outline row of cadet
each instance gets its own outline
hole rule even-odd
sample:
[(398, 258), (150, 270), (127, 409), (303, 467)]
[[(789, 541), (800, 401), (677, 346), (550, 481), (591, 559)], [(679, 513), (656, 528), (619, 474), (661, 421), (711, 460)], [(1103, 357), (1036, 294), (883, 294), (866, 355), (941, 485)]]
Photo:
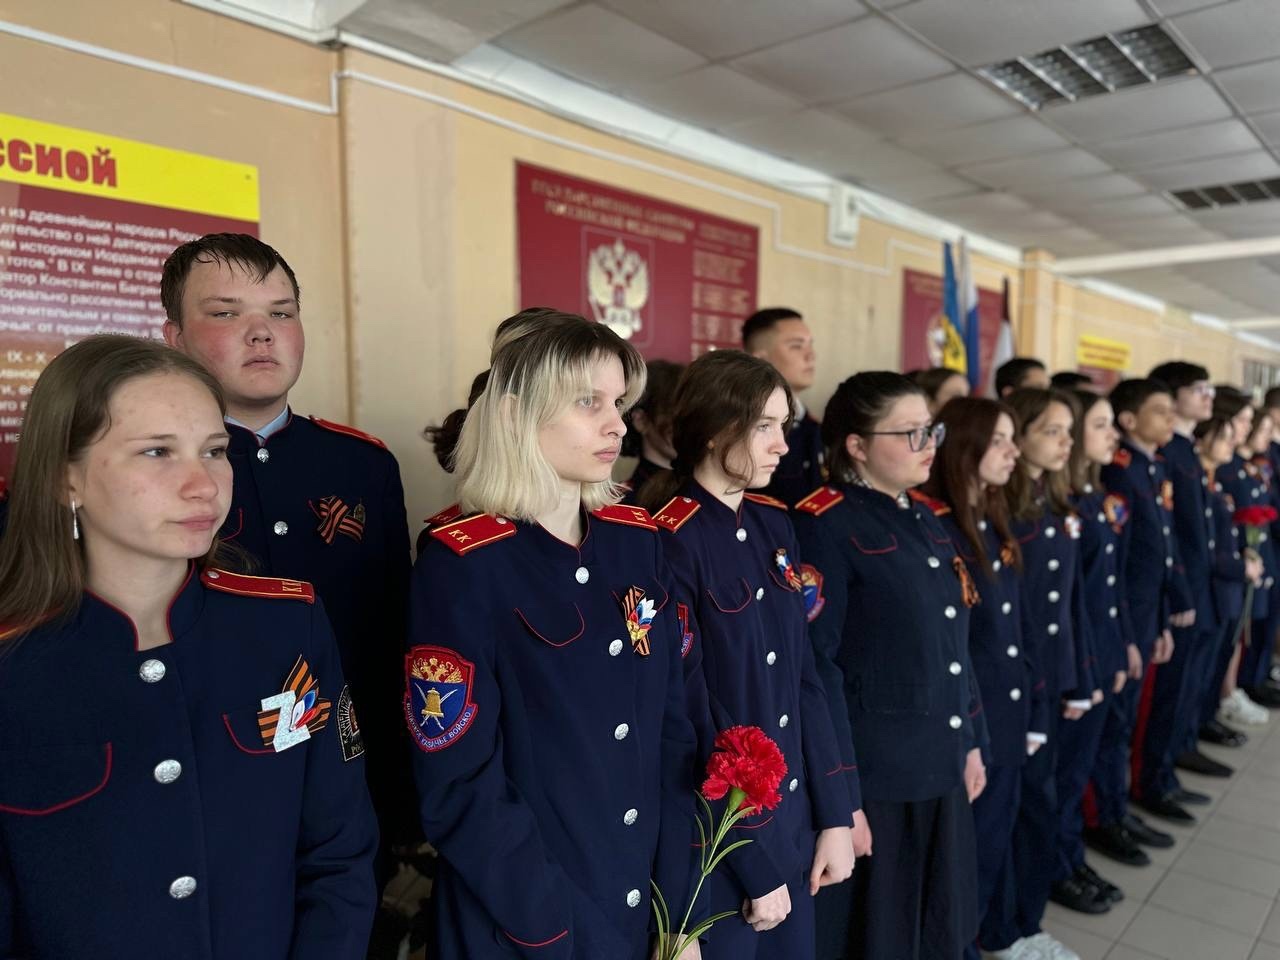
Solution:
[[(1127, 808), (1185, 822), (1197, 796), (1178, 787), (1175, 764), (1208, 771), (1196, 737), (1240, 743), (1232, 723), (1265, 722), (1270, 654), (1269, 531), (1238, 529), (1230, 506), (1271, 500), (1267, 410), (1257, 416), (1239, 391), (1209, 387), (1204, 369), (1173, 363), (1101, 396), (1044, 390), (1042, 365), (1015, 360), (999, 372), (1005, 402), (937, 396), (960, 388), (947, 374), (859, 373), (840, 384), (818, 424), (795, 396), (813, 380), (813, 339), (794, 311), (762, 311), (746, 323), (745, 345), (651, 377), (634, 349), (603, 326), (550, 310), (527, 310), (500, 324), (468, 406), (428, 433), (457, 476), (458, 503), (428, 522), (413, 575), (399, 466), (379, 441), (350, 428), (294, 414), (287, 402), (304, 357), (298, 281), (282, 256), (253, 237), (217, 234), (179, 247), (164, 266), (165, 345), (105, 335), (81, 342), (52, 361), (29, 398), (0, 546), (0, 956), (363, 957), (395, 852), (425, 837), (437, 850), (428, 957), (641, 960), (655, 953), (650, 879), (678, 916), (694, 897), (699, 773), (720, 731), (757, 725), (780, 746), (787, 766), (775, 807), (743, 821), (735, 835), (749, 840), (712, 876), (692, 914), (732, 913), (682, 957), (848, 957), (1073, 956), (1039, 929), (1047, 897), (1096, 913), (1122, 894), (1084, 865), (1082, 842), (1129, 863), (1171, 840)], [(627, 412), (646, 458), (624, 505), (612, 480)]]

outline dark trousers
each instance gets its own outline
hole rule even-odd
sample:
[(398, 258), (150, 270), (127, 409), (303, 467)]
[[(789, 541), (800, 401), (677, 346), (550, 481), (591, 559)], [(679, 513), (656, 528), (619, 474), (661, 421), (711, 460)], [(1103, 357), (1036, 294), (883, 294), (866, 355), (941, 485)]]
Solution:
[(1128, 787), (1130, 744), (1138, 703), (1141, 683), (1130, 680), (1119, 694), (1106, 700), (1103, 705), (1107, 710), (1091, 781), (1091, 795), (1096, 816), (1090, 818), (1091, 825), (1105, 826), (1120, 823), (1128, 812)]
[(1214, 720), (1221, 704), (1221, 693), (1231, 658), (1236, 647), (1235, 634), (1240, 622), (1237, 618), (1226, 623), (1216, 640), (1212, 670), (1207, 686), (1203, 692), (1199, 716), (1200, 725), (1202, 726)]
[(1111, 702), (1116, 697), (1109, 692), (1103, 703), (1096, 705), (1077, 721), (1059, 721), (1059, 746), (1057, 770), (1058, 824), (1055, 848), (1056, 858), (1055, 881), (1067, 879), (1084, 861), (1084, 846), (1082, 836), (1084, 817), (1082, 808), (1085, 791), (1095, 767), (1103, 734), (1107, 725)]
[(859, 861), (851, 882), (828, 888), (829, 897), (818, 896), (818, 923), (824, 950), (830, 947), (826, 925), (830, 923), (848, 931), (848, 940), (838, 952), (817, 954), (820, 960), (960, 960), (977, 931), (976, 860), (973, 814), (962, 785), (940, 797), (916, 802), (864, 801), (864, 807), (875, 841), (875, 854)]
[(783, 923), (766, 932), (758, 933), (746, 922), (741, 911), (745, 898), (735, 880), (723, 870), (717, 870), (710, 879), (712, 914), (737, 908), (739, 912), (734, 916), (723, 919), (712, 927), (708, 940), (702, 947), (702, 956), (708, 960), (790, 960), (815, 957), (815, 923), (814, 898), (809, 895), (808, 870), (792, 878), (787, 885), (791, 903), (791, 912)]
[(1021, 798), (1013, 839), (1014, 865), (1017, 882), (1016, 935), (1008, 942), (1039, 933), (1056, 871), (1056, 864), (1052, 856), (1058, 829), (1058, 806), (1056, 772), (1060, 747), (1059, 738), (1062, 725), (1069, 722), (1051, 713), (1049, 740), (1023, 767)]
[(1272, 657), (1276, 626), (1280, 619), (1280, 611), (1276, 608), (1280, 600), (1280, 588), (1270, 590), (1268, 599), (1269, 607), (1267, 618), (1254, 618), (1249, 631), (1249, 644), (1243, 652), (1238, 675), (1238, 685), (1247, 688), (1263, 685), (1268, 680)]
[(1172, 748), (1174, 759), (1179, 755), (1197, 748), (1199, 730), (1202, 724), (1201, 716), (1206, 694), (1215, 677), (1218, 658), (1223, 641), (1221, 626), (1215, 626), (1200, 629), (1195, 641), (1196, 645), (1188, 662), (1182, 697), (1177, 714), (1177, 720), (1181, 728)]
[(1173, 628), (1174, 646), (1173, 655), (1166, 664), (1149, 663), (1146, 668), (1132, 747), (1132, 794), (1136, 798), (1155, 802), (1178, 787), (1174, 765), (1175, 758), (1182, 750), (1189, 715), (1193, 713), (1189, 692), (1197, 669), (1203, 670), (1206, 649), (1213, 645), (1208, 634), (1193, 628)]
[[(1017, 909), (1017, 884), (1013, 855), (1013, 837), (1021, 795), (1022, 768), (1013, 766), (992, 766), (987, 769), (987, 787), (972, 806), (977, 846), (977, 887), (979, 918), (978, 945), (992, 942), (986, 934), (989, 926), (996, 936), (1013, 923)], [(966, 960), (977, 960), (979, 954), (976, 944), (970, 943), (966, 950)]]

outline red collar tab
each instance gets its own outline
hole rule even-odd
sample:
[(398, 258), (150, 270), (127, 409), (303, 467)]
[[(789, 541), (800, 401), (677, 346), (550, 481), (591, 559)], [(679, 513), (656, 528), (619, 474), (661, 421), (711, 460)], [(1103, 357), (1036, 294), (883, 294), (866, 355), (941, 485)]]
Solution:
[(1126, 449), (1122, 447), (1117, 449), (1113, 457), (1112, 464), (1121, 468), (1128, 468), (1132, 461), (1132, 454)]
[(785, 511), (789, 510), (787, 505), (782, 501), (770, 496), (748, 492), (744, 494), (744, 499), (760, 504), (768, 506)]
[(482, 513), (434, 528), (429, 534), (461, 557), (480, 547), (508, 538), (516, 534), (516, 525), (507, 518)]
[(657, 531), (657, 526), (653, 518), (644, 508), (630, 505), (617, 504), (600, 508), (592, 512), (592, 516), (610, 522), (639, 527), (652, 531)]
[(940, 517), (951, 513), (951, 507), (941, 500), (931, 497), (915, 489), (908, 490), (909, 497), (916, 502), (924, 506), (928, 509), (936, 516)]

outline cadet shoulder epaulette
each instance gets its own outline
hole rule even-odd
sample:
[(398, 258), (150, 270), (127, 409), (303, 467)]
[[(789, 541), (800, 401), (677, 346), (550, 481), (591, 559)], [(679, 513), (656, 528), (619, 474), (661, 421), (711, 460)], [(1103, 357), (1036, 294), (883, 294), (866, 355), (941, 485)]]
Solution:
[(201, 579), (207, 588), (231, 594), (268, 598), (301, 600), (313, 604), (316, 596), (310, 582), (272, 577), (250, 576), (217, 569), (209, 569), (202, 574)]
[(314, 424), (328, 430), (363, 440), (383, 449), (387, 449), (386, 444), (378, 438), (357, 429), (353, 427), (325, 420), (314, 416), (308, 417)]
[(675, 496), (662, 507), (654, 518), (656, 525), (672, 532), (678, 531), (700, 508), (700, 504), (691, 498), (680, 496)]
[(463, 556), (477, 548), (516, 535), (516, 525), (506, 518), (484, 513), (480, 513), (431, 529), (430, 535), (445, 545), (458, 555)]
[(1132, 461), (1132, 457), (1129, 451), (1121, 447), (1117, 449), (1113, 457), (1112, 464), (1121, 468), (1125, 468), (1129, 467)]
[(652, 531), (656, 531), (657, 527), (651, 515), (643, 508), (635, 506), (622, 504), (617, 504), (600, 508), (592, 512), (592, 515), (606, 521), (627, 525), (640, 527)]
[(785, 502), (773, 497), (761, 494), (749, 493), (744, 493), (744, 498), (753, 502), (772, 507), (785, 511), (789, 510)]
[(443, 524), (452, 522), (462, 516), (462, 510), (459, 503), (454, 503), (435, 514), (425, 519), (424, 523), (430, 527), (435, 527)]
[(909, 497), (916, 502), (924, 506), (928, 509), (936, 516), (944, 516), (951, 513), (951, 507), (944, 502), (935, 498), (929, 496), (915, 489), (908, 490)]
[(822, 486), (796, 503), (795, 510), (809, 513), (815, 516), (819, 516), (844, 500), (844, 495), (838, 489), (828, 486)]

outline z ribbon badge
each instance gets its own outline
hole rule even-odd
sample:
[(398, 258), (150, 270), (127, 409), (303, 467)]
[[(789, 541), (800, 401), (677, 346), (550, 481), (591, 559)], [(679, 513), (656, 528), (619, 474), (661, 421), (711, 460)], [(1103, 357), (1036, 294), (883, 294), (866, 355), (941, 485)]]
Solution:
[(644, 590), (633, 585), (623, 598), (622, 604), (629, 635), (634, 651), (642, 656), (649, 656), (650, 648), (648, 635), (656, 612), (656, 607), (653, 600), (645, 598)]
[(258, 715), (259, 730), (264, 744), (279, 753), (306, 740), (323, 729), (329, 718), (332, 703), (319, 697), (318, 684), (305, 660), (300, 656), (286, 679), (283, 692), (261, 700), (262, 709)]
[(310, 507), (320, 521), (316, 531), (327, 544), (332, 544), (337, 534), (341, 533), (358, 542), (362, 541), (366, 518), (366, 511), (363, 503), (358, 503), (354, 508), (348, 507), (337, 495), (322, 498), (318, 501), (309, 501)]
[(478, 706), (471, 700), (475, 666), (448, 648), (415, 645), (406, 656), (406, 690), (404, 698), (404, 712), (409, 730), (419, 748), (426, 752), (435, 752), (451, 745), (468, 730), (478, 711)]
[(774, 562), (789, 589), (799, 592), (802, 588), (802, 581), (789, 558), (785, 548), (778, 548), (775, 553)]

